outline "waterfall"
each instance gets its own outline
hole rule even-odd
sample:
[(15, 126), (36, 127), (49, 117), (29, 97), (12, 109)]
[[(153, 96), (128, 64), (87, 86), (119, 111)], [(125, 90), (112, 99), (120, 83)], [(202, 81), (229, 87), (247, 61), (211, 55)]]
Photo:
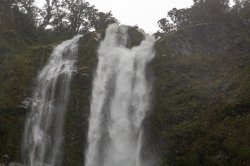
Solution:
[(26, 120), (24, 136), (22, 148), (22, 152), (24, 159), (25, 165), (34, 166), (60, 166), (62, 161), (62, 151), (63, 133), (64, 117), (70, 91), (70, 83), (73, 72), (76, 70), (75, 66), (77, 59), (78, 45), (77, 43), (81, 36), (79, 35), (70, 40), (65, 41), (54, 48), (48, 63), (40, 72), (37, 78), (37, 83), (32, 100), (31, 111)]
[(126, 47), (128, 39), (129, 38), (127, 33), (128, 27), (124, 26), (110, 25), (107, 30), (104, 41), (102, 42), (98, 51), (98, 64), (95, 78), (93, 84), (90, 119), (89, 118), (88, 146), (86, 153), (85, 166), (145, 166), (140, 156), (143, 135), (142, 122), (149, 108), (149, 97), (150, 87), (147, 82), (145, 76), (145, 69), (148, 62), (151, 61), (154, 56), (154, 52), (153, 48), (154, 40), (151, 36), (144, 34), (145, 38), (140, 45), (130, 49)]

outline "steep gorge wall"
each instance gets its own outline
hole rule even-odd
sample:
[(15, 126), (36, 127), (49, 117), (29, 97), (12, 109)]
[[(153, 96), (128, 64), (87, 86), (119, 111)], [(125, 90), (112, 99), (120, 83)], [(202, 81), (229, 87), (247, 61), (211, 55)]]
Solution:
[[(249, 116), (250, 108), (250, 63), (249, 59), (250, 54), (246, 47), (247, 43), (242, 37), (238, 36), (236, 40), (226, 39), (226, 35), (213, 34), (210, 28), (201, 25), (201, 29), (194, 27), (196, 29), (183, 30), (164, 37), (156, 42), (155, 47), (157, 56), (148, 68), (154, 69), (149, 79), (154, 79), (154, 94), (152, 98), (152, 111), (145, 121), (146, 130), (145, 131), (147, 144), (151, 145), (151, 153), (145, 153), (145, 156), (155, 154), (155, 158), (158, 162), (157, 165), (223, 165), (249, 165), (250, 154), (249, 150), (250, 130), (249, 126), (250, 120)], [(15, 32), (8, 32), (0, 36), (0, 123), (0, 155), (8, 154), (13, 161), (21, 161), (20, 156), (21, 141), (25, 118), (29, 110), (19, 107), (24, 99), (32, 95), (32, 89), (35, 85), (34, 79), (37, 73), (46, 62), (55, 44), (45, 46), (41, 45), (33, 46), (27, 45)], [(96, 54), (99, 43), (103, 35), (93, 32), (84, 36), (79, 43), (78, 71), (74, 75), (71, 87), (71, 95), (66, 117), (65, 132), (65, 141), (64, 145), (65, 153), (64, 163), (68, 166), (72, 165), (79, 166), (84, 162), (84, 152), (87, 132), (92, 83), (97, 60)], [(128, 47), (136, 46), (142, 40), (142, 36), (135, 31), (130, 31), (130, 40)], [(218, 41), (220, 46), (213, 45), (213, 41)], [(240, 44), (241, 48), (227, 41)], [(199, 31), (199, 36), (194, 36)]]
[[(6, 153), (9, 156), (11, 161), (21, 161), (21, 152), (22, 136), (24, 129), (24, 125), (26, 117), (30, 110), (29, 108), (30, 98), (32, 95), (32, 91), (36, 84), (35, 80), (38, 73), (46, 63), (56, 43), (45, 45), (27, 45), (23, 40), (21, 36), (19, 36), (14, 32), (10, 31), (2, 34), (0, 40), (0, 83), (0, 136), (0, 163)], [(72, 82), (70, 100), (66, 117), (65, 132), (65, 142), (64, 146), (65, 152), (65, 165), (82, 165), (84, 158), (84, 146), (88, 121), (87, 119), (89, 114), (89, 104), (91, 93), (91, 87), (93, 71), (97, 62), (96, 53), (100, 39), (97, 33), (89, 33), (80, 40), (79, 44), (78, 71), (74, 73), (74, 77)]]
[(219, 29), (213, 31), (209, 25), (203, 25), (202, 26), (179, 31), (168, 35), (157, 41), (155, 47), (156, 47), (157, 55), (153, 63), (155, 74), (155, 80), (154, 84), (155, 90), (153, 113), (148, 119), (148, 132), (151, 144), (155, 145), (153, 149), (160, 157), (160, 161), (159, 165), (172, 165), (176, 166), (181, 165), (250, 165), (249, 143), (250, 135), (249, 125), (250, 119), (250, 88), (249, 84), (250, 80), (250, 54), (248, 46), (249, 42), (246, 37), (236, 33)]
[[(84, 160), (84, 155), (86, 148), (86, 142), (88, 126), (88, 120), (90, 112), (90, 102), (91, 98), (92, 82), (95, 74), (95, 70), (98, 62), (97, 57), (97, 50), (101, 41), (104, 37), (103, 32), (94, 32), (86, 35), (80, 40), (79, 44), (79, 48), (78, 71), (75, 76), (72, 86), (71, 91), (71, 97), (68, 111), (66, 116), (65, 133), (65, 165), (83, 166)], [(128, 31), (129, 37), (127, 47), (131, 48), (132, 47), (140, 44), (143, 39), (143, 35), (138, 32), (136, 28), (130, 28)]]
[[(26, 117), (30, 110), (29, 109), (30, 98), (32, 95), (32, 91), (36, 84), (35, 80), (38, 73), (46, 63), (56, 43), (45, 45), (28, 45), (21, 36), (12, 31), (1, 34), (0, 39), (0, 114), (0, 164), (5, 154), (9, 156), (11, 161), (21, 161), (21, 152), (22, 136)], [(84, 157), (88, 123), (89, 111), (89, 107), (91, 96), (92, 81), (97, 63), (97, 50), (100, 42), (104, 36), (103, 32), (94, 32), (84, 35), (79, 42), (79, 48), (77, 68), (79, 69), (74, 74), (72, 82), (70, 99), (66, 115), (65, 132), (64, 139), (65, 141), (63, 147), (65, 151), (64, 156), (64, 161), (65, 165), (81, 166), (84, 162)], [(136, 36), (135, 38), (131, 38), (128, 43), (128, 47), (139, 45), (144, 36), (137, 32), (133, 27), (129, 32), (129, 36)]]
[(6, 31), (0, 35), (0, 101), (0, 156), (1, 160), (3, 155), (8, 154), (12, 160), (20, 160), (21, 141), (25, 118), (27, 113), (26, 107), (28, 107), (29, 99), (32, 93), (32, 88), (34, 83), (34, 79), (37, 73), (45, 62), (49, 55), (53, 47), (49, 45), (45, 46), (35, 46), (27, 45), (23, 40), (21, 36), (12, 31)]

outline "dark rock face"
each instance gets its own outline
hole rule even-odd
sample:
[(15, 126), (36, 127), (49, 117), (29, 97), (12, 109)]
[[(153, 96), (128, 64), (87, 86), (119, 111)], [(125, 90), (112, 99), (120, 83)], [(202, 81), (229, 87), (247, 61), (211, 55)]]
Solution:
[(144, 40), (145, 37), (144, 36), (141, 32), (140, 33), (136, 27), (130, 27), (128, 30), (128, 37), (127, 46), (128, 48), (132, 48), (132, 47), (140, 45), (141, 41)]
[[(97, 32), (92, 32), (82, 38), (79, 43), (78, 70), (73, 81), (72, 80), (71, 97), (69, 107), (66, 117), (65, 132), (65, 165), (83, 166), (84, 162), (84, 155), (86, 148), (87, 135), (88, 131), (88, 120), (90, 112), (90, 105), (92, 85), (93, 80), (95, 73), (94, 74), (97, 64), (97, 50), (99, 45), (101, 41), (101, 34)], [(140, 44), (144, 37), (142, 33), (138, 32), (138, 30), (132, 27), (128, 29), (128, 33), (129, 37), (127, 43), (128, 47), (131, 48)]]
[[(155, 156), (156, 166), (177, 165), (250, 165), (249, 139), (250, 140), (249, 116), (250, 86), (250, 52), (243, 37), (232, 33), (230, 38), (227, 34), (231, 32), (226, 29), (213, 29), (207, 25), (199, 25), (194, 27), (171, 34), (157, 41), (155, 47), (157, 56), (149, 65), (148, 71), (154, 70), (149, 79), (154, 80), (152, 100), (152, 111), (144, 121), (145, 131), (145, 152), (142, 157)], [(0, 36), (0, 147), (0, 155), (9, 154), (11, 161), (21, 161), (20, 157), (21, 141), (25, 118), (29, 111), (26, 107), (34, 85), (33, 81), (37, 73), (46, 62), (52, 50), (52, 45), (29, 47), (13, 31)], [(84, 154), (85, 150), (90, 106), (92, 82), (97, 62), (97, 51), (102, 35), (96, 32), (83, 36), (79, 44), (78, 70), (75, 74), (71, 87), (71, 95), (66, 117), (64, 147), (64, 165), (71, 166), (82, 166), (84, 162)], [(138, 45), (145, 37), (133, 26), (128, 30), (129, 38), (127, 45), (128, 49)]]
[[(5, 34), (1, 34), (0, 45), (0, 83), (0, 136), (0, 155), (10, 154), (11, 161), (21, 161), (21, 152), (20, 152), (25, 120), (26, 116), (29, 112), (29, 98), (32, 94), (32, 90), (35, 85), (34, 81), (38, 71), (46, 64), (54, 45), (50, 45), (30, 47), (26, 45), (22, 38), (13, 32), (6, 32)], [(102, 37), (101, 32), (94, 32), (86, 35), (80, 40), (79, 45), (78, 69), (73, 79), (71, 87), (71, 96), (66, 117), (65, 132), (65, 145), (64, 143), (65, 156), (64, 160), (65, 165), (83, 165), (84, 161), (84, 155), (88, 124), (89, 110), (89, 105), (91, 98), (91, 91), (95, 68), (97, 64), (97, 49)], [(134, 28), (129, 28), (129, 34), (128, 47), (139, 45), (144, 36)]]
[(94, 32), (95, 33), (90, 33), (80, 39), (79, 45), (78, 62), (77, 67), (78, 65), (78, 70), (74, 77), (72, 81), (71, 90), (71, 94), (68, 109), (66, 116), (65, 131), (65, 139), (64, 148), (65, 152), (64, 165), (68, 165), (81, 166), (84, 164), (84, 157), (88, 128), (88, 119), (90, 110), (90, 106), (92, 82), (94, 75), (95, 68), (97, 63), (97, 49), (100, 41), (99, 34)]

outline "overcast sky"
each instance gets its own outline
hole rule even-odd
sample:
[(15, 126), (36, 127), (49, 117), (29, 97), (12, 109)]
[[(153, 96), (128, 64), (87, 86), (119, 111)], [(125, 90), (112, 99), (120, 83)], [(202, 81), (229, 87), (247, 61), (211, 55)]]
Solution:
[(166, 17), (168, 11), (175, 7), (178, 8), (190, 7), (193, 4), (193, 0), (87, 0), (91, 4), (95, 5), (98, 10), (107, 12), (108, 11), (112, 11), (113, 14), (122, 24), (135, 25), (137, 24), (139, 27), (150, 33), (155, 32), (158, 30), (157, 21), (164, 17)]
[[(189, 7), (193, 4), (193, 0), (85, 0), (89, 2), (90, 2), (91, 5), (95, 5), (98, 10), (105, 12), (112, 11), (113, 15), (121, 22), (119, 23), (130, 25), (137, 25), (144, 30), (149, 33), (153, 33), (157, 31), (159, 29), (157, 25), (157, 21), (164, 17), (166, 17), (168, 11), (175, 7), (178, 9), (182, 8)], [(44, 0), (36, 0), (39, 4), (39, 6), (44, 3)]]

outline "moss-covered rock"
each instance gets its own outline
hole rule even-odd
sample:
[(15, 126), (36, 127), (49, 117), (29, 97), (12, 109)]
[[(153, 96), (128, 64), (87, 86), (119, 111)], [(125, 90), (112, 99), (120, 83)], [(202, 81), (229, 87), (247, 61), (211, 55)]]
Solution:
[(31, 46), (26, 44), (19, 35), (11, 31), (10, 31), (0, 34), (0, 83), (1, 81), (0, 88), (0, 139), (1, 140), (0, 147), (0, 156), (7, 154), (10, 156), (11, 160), (20, 160), (20, 151), (21, 147), (22, 135), (24, 127), (24, 123), (26, 115), (26, 109), (22, 105), (22, 101), (31, 96), (33, 84), (33, 80), (37, 74), (37, 73), (45, 63), (47, 58), (51, 52), (52, 48), (51, 46)]
[[(250, 68), (249, 53), (245, 48), (240, 50), (227, 44), (228, 48), (221, 50), (217, 47), (213, 48), (214, 39), (211, 32), (202, 40), (197, 40), (203, 36), (194, 36), (199, 26), (191, 29), (178, 31), (162, 38), (155, 43), (156, 57), (149, 65), (154, 71), (154, 90), (152, 112), (144, 121), (145, 127), (146, 142), (151, 148), (151, 155), (156, 154), (154, 157), (159, 159), (157, 165), (175, 165), (223, 165), (250, 165), (250, 131), (249, 127), (250, 119)], [(9, 154), (12, 160), (20, 160), (21, 140), (26, 116), (28, 111), (22, 107), (22, 101), (32, 96), (32, 90), (35, 85), (33, 81), (39, 71), (46, 63), (54, 44), (44, 46), (39, 44), (29, 45), (16, 32), (8, 31), (0, 35), (0, 151), (0, 155)], [(68, 166), (78, 166), (83, 165), (86, 146), (87, 131), (90, 106), (92, 82), (97, 62), (97, 50), (100, 42), (103, 37), (103, 32), (92, 32), (82, 37), (79, 43), (78, 69), (72, 81), (70, 100), (66, 116), (64, 153), (64, 163)], [(139, 45), (144, 36), (134, 27), (129, 29), (129, 37), (128, 48)], [(200, 25), (203, 34), (210, 29)], [(206, 48), (208, 39), (210, 45)], [(223, 45), (223, 40), (218, 44)], [(223, 34), (218, 38), (224, 38)], [(191, 37), (187, 33), (192, 33)]]
[[(250, 60), (250, 52), (238, 50), (230, 47), (225, 50), (220, 50), (212, 45), (207, 45), (208, 39), (196, 41), (197, 35), (189, 30), (182, 30), (164, 37), (156, 42), (155, 46), (157, 55), (153, 63), (155, 74), (155, 92), (153, 108), (153, 115), (149, 118), (150, 126), (148, 133), (155, 150), (160, 155), (160, 162), (162, 166), (169, 165), (248, 165), (250, 161), (249, 150), (250, 131), (247, 125), (250, 115), (250, 109), (249, 105), (250, 97), (249, 88)], [(206, 37), (211, 41), (219, 37), (211, 35)], [(222, 40), (220, 44), (226, 44)], [(187, 49), (182, 49), (185, 45)], [(193, 34), (194, 38), (190, 38)], [(211, 49), (209, 52), (207, 48)], [(211, 32), (202, 28), (206, 31)]]

